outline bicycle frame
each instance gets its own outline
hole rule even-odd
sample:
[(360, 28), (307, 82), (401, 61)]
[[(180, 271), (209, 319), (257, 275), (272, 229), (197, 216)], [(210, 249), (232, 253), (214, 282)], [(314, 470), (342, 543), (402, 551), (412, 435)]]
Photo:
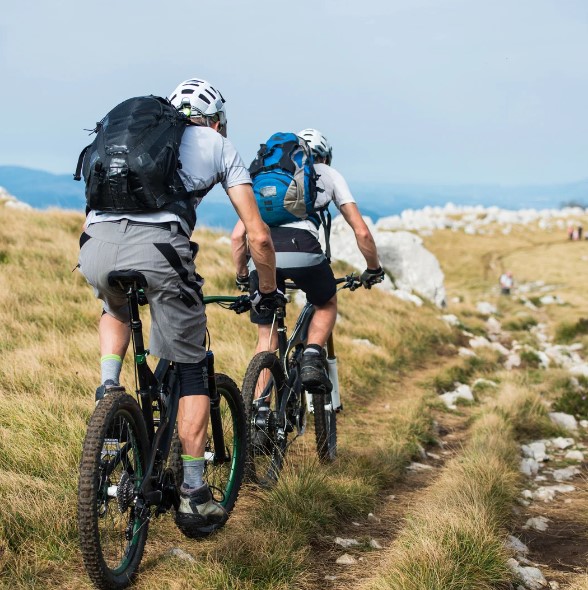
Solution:
[[(160, 359), (153, 373), (147, 363), (149, 351), (145, 349), (139, 306), (141, 302), (142, 292), (133, 286), (127, 292), (131, 320), (130, 321), (134, 358), (138, 387), (136, 391), (147, 427), (149, 439), (150, 453), (145, 474), (139, 492), (148, 506), (153, 505), (160, 505), (163, 499), (163, 482), (164, 470), (160, 471), (158, 480), (154, 481), (152, 475), (156, 462), (165, 460), (169, 454), (178, 412), (180, 391), (175, 369), (171, 360)], [(210, 417), (215, 451), (214, 464), (221, 464), (229, 460), (225, 453), (225, 446), (220, 409), (220, 397), (217, 390), (214, 368), (214, 356), (212, 350), (207, 350), (208, 380), (210, 403)], [(227, 303), (238, 301), (239, 297), (212, 296), (204, 298), (203, 303)], [(154, 419), (154, 410), (159, 412), (159, 419)], [(179, 504), (179, 499), (174, 498), (174, 503)]]

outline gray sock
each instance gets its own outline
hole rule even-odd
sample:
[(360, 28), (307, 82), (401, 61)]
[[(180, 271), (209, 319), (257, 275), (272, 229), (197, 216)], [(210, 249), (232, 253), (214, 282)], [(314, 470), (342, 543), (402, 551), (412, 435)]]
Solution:
[(119, 382), (122, 365), (122, 360), (120, 356), (115, 354), (108, 354), (101, 357), (101, 377), (103, 385), (106, 381), (110, 381), (119, 386)]
[(197, 488), (203, 486), (203, 475), (205, 464), (204, 457), (200, 457), (196, 458), (190, 455), (182, 455), (184, 476), (184, 486), (191, 488)]

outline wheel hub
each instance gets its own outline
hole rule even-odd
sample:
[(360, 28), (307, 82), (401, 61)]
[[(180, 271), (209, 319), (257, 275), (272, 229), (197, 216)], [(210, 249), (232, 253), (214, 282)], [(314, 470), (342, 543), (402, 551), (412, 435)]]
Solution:
[(129, 508), (134, 498), (134, 484), (129, 475), (128, 472), (124, 471), (121, 476), (116, 493), (119, 510), (122, 514)]

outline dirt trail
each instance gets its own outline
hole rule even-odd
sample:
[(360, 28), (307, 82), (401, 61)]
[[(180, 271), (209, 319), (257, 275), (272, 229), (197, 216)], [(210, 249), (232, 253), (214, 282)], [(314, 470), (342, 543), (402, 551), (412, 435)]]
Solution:
[[(379, 502), (374, 512), (375, 518), (368, 518), (367, 514), (358, 515), (353, 521), (342, 524), (337, 531), (336, 536), (345, 539), (356, 539), (362, 544), (358, 547), (345, 548), (335, 543), (335, 536), (325, 536), (312, 546), (312, 565), (305, 588), (335, 590), (349, 589), (360, 583), (376, 571), (385, 555), (385, 549), (390, 546), (403, 526), (405, 519), (411, 508), (418, 504), (426, 488), (434, 482), (447, 461), (459, 453), (467, 436), (467, 427), (470, 411), (464, 407), (459, 413), (433, 412), (437, 424), (439, 445), (432, 445), (425, 449), (428, 455), (413, 459), (432, 468), (415, 471), (406, 471), (404, 476), (380, 494)], [(394, 387), (395, 392), (411, 393), (423, 388), (423, 383), (447, 366), (455, 363), (457, 359), (445, 359), (445, 364), (423, 370), (406, 377)], [(365, 416), (374, 416), (382, 407), (383, 401), (379, 400), (366, 409)], [(352, 556), (357, 562), (352, 565), (337, 564), (336, 560), (345, 554)], [(369, 548), (369, 542), (374, 539), (383, 550)]]

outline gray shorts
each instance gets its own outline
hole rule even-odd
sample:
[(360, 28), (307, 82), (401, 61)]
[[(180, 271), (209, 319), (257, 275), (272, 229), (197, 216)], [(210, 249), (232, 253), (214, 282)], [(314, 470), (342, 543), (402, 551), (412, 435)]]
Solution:
[(206, 330), (206, 318), (201, 289), (204, 281), (195, 271), (194, 260), (197, 248), (184, 234), (178, 232), (178, 223), (172, 222), (166, 226), (148, 225), (134, 225), (124, 220), (120, 222), (103, 222), (90, 225), (81, 236), (79, 263), (81, 271), (99, 299), (103, 300), (105, 312), (124, 322), (130, 321), (127, 298), (121, 291), (108, 285), (107, 276), (110, 271), (134, 269), (145, 274), (148, 285), (145, 290), (151, 315), (150, 352), (158, 357), (177, 362), (194, 363), (201, 361), (205, 356), (204, 342)]

